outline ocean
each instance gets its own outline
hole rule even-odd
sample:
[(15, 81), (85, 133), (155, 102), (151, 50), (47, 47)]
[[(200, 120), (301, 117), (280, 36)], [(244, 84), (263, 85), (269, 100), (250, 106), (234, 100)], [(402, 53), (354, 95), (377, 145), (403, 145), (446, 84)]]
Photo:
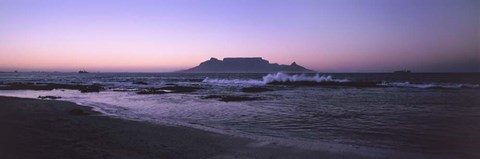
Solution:
[[(478, 155), (477, 151), (480, 146), (480, 73), (417, 73), (405, 74), (383, 73), (331, 73), (309, 74), (264, 73), (252, 74), (219, 73), (213, 74), (149, 73), (39, 73), (0, 73), (0, 88), (12, 83), (21, 83), (44, 84), (48, 83), (103, 86), (106, 90), (90, 93), (82, 93), (77, 90), (60, 89), (48, 90), (0, 90), (0, 95), (33, 98), (40, 96), (60, 96), (62, 100), (70, 101), (91, 107), (107, 115), (120, 118), (170, 125), (185, 126), (229, 135), (247, 137), (260, 140), (315, 149), (321, 149), (327, 147), (350, 149), (368, 149), (374, 151), (398, 151), (410, 153), (421, 153)], [(137, 92), (147, 88), (160, 88), (167, 86), (185, 86), (199, 88), (192, 92), (149, 94), (138, 94)], [(246, 97), (252, 100), (242, 101), (221, 101), (216, 98), (207, 98), (212, 95), (220, 96)], [(251, 87), (268, 88), (263, 92), (243, 92), (242, 88)]]

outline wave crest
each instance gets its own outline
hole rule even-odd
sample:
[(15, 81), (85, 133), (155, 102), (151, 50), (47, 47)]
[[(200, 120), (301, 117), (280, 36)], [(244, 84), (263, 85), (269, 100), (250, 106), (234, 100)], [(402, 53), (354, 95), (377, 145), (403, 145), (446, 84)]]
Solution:
[(242, 84), (259, 85), (264, 85), (265, 83), (263, 81), (259, 80), (249, 80), (231, 79), (211, 79), (207, 77), (201, 82), (207, 83), (224, 84)]
[(301, 74), (289, 75), (285, 73), (281, 72), (277, 72), (279, 73), (272, 73), (262, 77), (262, 80), (257, 80), (249, 79), (251, 80), (231, 79), (213, 79), (206, 77), (202, 82), (206, 83), (225, 84), (240, 84), (259, 85), (263, 85), (271, 83), (286, 83), (307, 82), (314, 82), (318, 83), (327, 82), (336, 82), (340, 83), (349, 82), (351, 81), (347, 79), (334, 79), (332, 76), (328, 75), (328, 76), (316, 74), (315, 76), (306, 76), (305, 74)]
[(281, 72), (280, 72), (273, 74), (269, 74), (263, 77), (263, 82), (268, 83), (278, 82), (283, 83), (290, 82), (288, 83), (301, 82), (315, 82), (319, 83), (324, 82), (339, 82), (341, 83), (346, 82), (350, 82), (350, 80), (346, 79), (334, 79), (332, 76), (328, 75), (328, 76), (316, 74), (315, 76), (307, 76), (303, 74), (299, 75), (298, 74), (294, 75), (289, 75), (285, 73)]
[(247, 85), (261, 85), (272, 84), (287, 85), (310, 86), (333, 86), (356, 87), (398, 87), (409, 88), (432, 89), (453, 89), (476, 88), (480, 88), (480, 84), (454, 83), (422, 83), (400, 82), (378, 82), (352, 81), (348, 79), (336, 79), (329, 75), (323, 75), (317, 74), (313, 76), (307, 76), (304, 74), (295, 74), (291, 75), (281, 72), (273, 73), (263, 76), (262, 80), (246, 79), (214, 79), (206, 78), (201, 82), (207, 83), (220, 84)]

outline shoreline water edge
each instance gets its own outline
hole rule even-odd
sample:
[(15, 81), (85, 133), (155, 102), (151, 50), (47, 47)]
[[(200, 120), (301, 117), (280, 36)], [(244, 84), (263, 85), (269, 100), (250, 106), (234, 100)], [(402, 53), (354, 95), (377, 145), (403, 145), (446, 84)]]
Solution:
[(327, 150), (311, 150), (269, 141), (262, 141), (214, 133), (182, 126), (163, 125), (122, 119), (104, 115), (91, 109), (92, 107), (79, 105), (67, 101), (45, 100), (0, 96), (0, 117), (4, 130), (0, 134), (0, 158), (10, 159), (27, 158), (150, 158), (358, 158), (448, 158), (452, 156), (418, 154), (398, 152), (379, 151), (366, 153), (357, 148), (338, 150), (334, 148)]
[(305, 150), (287, 146), (283, 146), (273, 143), (254, 141), (250, 139), (223, 135), (180, 126), (168, 126), (136, 121), (121, 119), (103, 115), (98, 112), (93, 111), (91, 107), (78, 105), (74, 103), (63, 101), (32, 99), (0, 96), (0, 116), (4, 130), (1, 131), (0, 158), (8, 159), (19, 158), (315, 158), (319, 157), (334, 158), (368, 158), (354, 153), (336, 153), (324, 151), (317, 151)]

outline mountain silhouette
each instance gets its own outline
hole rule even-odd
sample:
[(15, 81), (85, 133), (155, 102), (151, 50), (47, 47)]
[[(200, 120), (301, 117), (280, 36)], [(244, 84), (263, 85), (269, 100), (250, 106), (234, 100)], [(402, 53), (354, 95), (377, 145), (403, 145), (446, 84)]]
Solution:
[(266, 60), (259, 57), (252, 57), (230, 58), (224, 58), (222, 61), (212, 57), (211, 59), (206, 61), (195, 67), (185, 70), (179, 71), (185, 73), (259, 73), (280, 72), (311, 73), (316, 72), (305, 68), (301, 66), (294, 62), (290, 65), (282, 65), (275, 63), (270, 63)]

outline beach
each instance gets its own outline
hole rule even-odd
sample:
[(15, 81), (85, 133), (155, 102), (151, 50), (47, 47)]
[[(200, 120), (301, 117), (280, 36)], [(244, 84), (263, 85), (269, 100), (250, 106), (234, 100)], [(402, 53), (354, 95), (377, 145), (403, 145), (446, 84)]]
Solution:
[[(478, 87), (478, 74), (413, 74), (408, 77), (399, 77), (394, 74), (341, 74), (327, 75), (311, 74), (307, 75), (267, 74), (168, 74), (132, 73), (22, 73), (0, 75), (0, 120), (2, 125), (0, 133), (0, 158), (195, 158), (436, 158), (479, 158), (477, 151), (480, 137)], [(401, 82), (411, 77), (415, 79), (408, 82)], [(291, 82), (280, 82), (288, 78)]]
[(91, 110), (91, 108), (64, 101), (43, 100), (7, 97), (0, 97), (0, 119), (2, 127), (0, 134), (0, 158), (5, 159), (40, 158), (68, 158), (72, 159), (89, 158), (177, 158), (364, 158), (358, 155), (347, 153), (334, 153), (319, 151), (304, 150), (293, 147), (281, 146), (274, 143), (262, 143), (248, 139), (229, 136), (183, 127), (157, 125), (144, 122), (132, 121), (108, 117)]
[(273, 1), (251, 0), (153, 1), (111, 0), (40, 0), (30, 1), (0, 0), (0, 159), (364, 159), (480, 159), (480, 47), (479, 20), (480, 0), (423, 0), (419, 1), (383, 0), (277, 0)]

